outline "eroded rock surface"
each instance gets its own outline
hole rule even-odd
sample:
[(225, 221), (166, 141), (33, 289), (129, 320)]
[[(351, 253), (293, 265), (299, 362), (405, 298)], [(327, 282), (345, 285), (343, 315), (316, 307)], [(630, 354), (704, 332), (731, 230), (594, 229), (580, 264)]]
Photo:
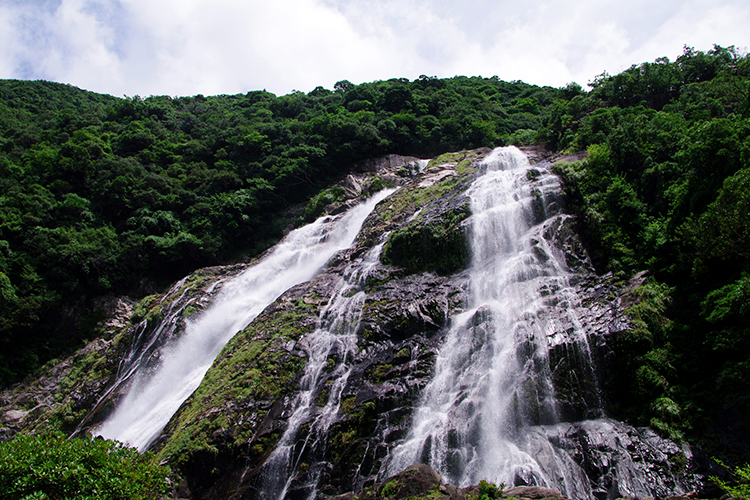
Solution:
[(484, 498), (491, 500), (506, 498), (537, 500), (569, 500), (562, 493), (555, 489), (533, 486), (523, 486), (508, 488), (486, 483), (463, 488), (444, 483), (443, 479), (435, 470), (424, 464), (415, 464), (404, 471), (381, 482), (374, 484), (354, 493), (343, 494), (331, 498), (331, 500), (374, 500), (378, 499), (395, 500), (409, 499), (420, 500), (468, 500)]

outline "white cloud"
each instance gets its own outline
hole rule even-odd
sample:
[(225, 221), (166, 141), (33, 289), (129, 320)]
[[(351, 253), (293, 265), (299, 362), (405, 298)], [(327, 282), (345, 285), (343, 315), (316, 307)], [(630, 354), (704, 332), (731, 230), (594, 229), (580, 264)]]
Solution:
[(113, 28), (101, 22), (95, 13), (87, 9), (87, 3), (82, 0), (64, 0), (60, 6), (47, 20), (46, 24), (53, 41), (47, 48), (46, 52), (39, 62), (41, 68), (44, 74), (53, 75), (62, 75), (65, 80), (70, 82), (87, 81), (93, 76), (104, 85), (112, 85), (121, 80), (118, 57), (113, 49), (114, 39)]
[(34, 3), (8, 0), (0, 9), (0, 77), (56, 80), (115, 95), (178, 95), (234, 93), (265, 88), (280, 95), (295, 89), (309, 91), (319, 84), (330, 89), (337, 80), (347, 79), (356, 83), (395, 77), (478, 75), (559, 86), (573, 80), (585, 84), (604, 70), (614, 74), (631, 65), (666, 55), (674, 60), (685, 44), (707, 51), (715, 43), (750, 47), (750, 7), (742, 0), (648, 0), (510, 1), (473, 0), (458, 3), (446, 0), (213, 0), (38, 0)]
[[(339, 12), (310, 0), (292, 0), (284, 2), (239, 1), (197, 2), (153, 5), (150, 1), (130, 0), (125, 4), (133, 24), (139, 28), (132, 41), (132, 54), (139, 54), (124, 61), (135, 74), (140, 73), (160, 89), (171, 89), (169, 93), (203, 93), (236, 92), (264, 88), (279, 93), (295, 89), (310, 90), (317, 85), (334, 86), (331, 77), (342, 79), (351, 71), (357, 72), (365, 68), (381, 72), (386, 68), (384, 49), (356, 34)], [(140, 64), (144, 58), (151, 64)]]
[(660, 55), (668, 55), (673, 60), (682, 53), (682, 47), (686, 45), (701, 50), (710, 50), (714, 44), (725, 46), (733, 45), (746, 49), (750, 46), (750, 5), (740, 2), (708, 2), (696, 0), (684, 3), (680, 9), (646, 40), (634, 56), (652, 60)]
[(9, 7), (0, 6), (0, 47), (4, 47), (4, 50), (0, 50), (0, 75), (13, 75), (17, 64), (16, 59), (17, 57), (16, 50), (13, 50), (14, 46), (14, 40), (16, 36), (15, 29), (12, 22), (15, 16)]

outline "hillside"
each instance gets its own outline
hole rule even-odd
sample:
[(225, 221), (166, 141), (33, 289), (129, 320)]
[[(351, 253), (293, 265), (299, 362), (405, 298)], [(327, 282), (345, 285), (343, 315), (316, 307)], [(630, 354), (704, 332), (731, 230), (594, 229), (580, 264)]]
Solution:
[[(446, 81), (425, 77), (415, 81), (395, 80), (359, 85), (339, 81), (334, 91), (322, 89), (278, 97), (263, 91), (231, 96), (159, 97), (118, 99), (46, 82), (0, 81), (0, 283), (2, 287), (0, 381), (6, 384), (19, 379), (48, 361), (96, 337), (96, 324), (103, 316), (101, 297), (127, 294), (138, 298), (158, 290), (195, 268), (254, 257), (278, 239), (289, 224), (312, 219), (341, 193), (324, 190), (360, 161), (391, 153), (430, 156), (439, 152), (510, 142), (519, 131), (526, 138), (542, 127), (542, 110), (552, 106), (559, 90), (490, 79), (457, 77)], [(304, 214), (287, 211), (315, 196)]]
[[(541, 197), (548, 167), (563, 179), (564, 201), (556, 199), (553, 213), (565, 214), (565, 231), (543, 235), (566, 248), (566, 264), (583, 277), (569, 286), (582, 290), (579, 317), (596, 316), (597, 307), (618, 312), (606, 326), (584, 318), (598, 390), (578, 381), (586, 379), (578, 340), (563, 341), (549, 353), (557, 412), (554, 418), (545, 415), (543, 388), (535, 387), (538, 403), (524, 408), (532, 426), (571, 422), (571, 436), (593, 431), (578, 421), (605, 415), (639, 426), (648, 426), (663, 438), (701, 445), (702, 454), (718, 455), (731, 465), (750, 460), (750, 59), (729, 47), (702, 53), (689, 48), (674, 63), (664, 59), (596, 77), (588, 93), (576, 85), (554, 89), (466, 76), (444, 80), (427, 77), (355, 85), (340, 81), (333, 91), (322, 89), (279, 97), (256, 91), (240, 96), (116, 99), (44, 82), (0, 82), (0, 369), (6, 385), (32, 373), (54, 357), (64, 357), (92, 339), (105, 335), (59, 365), (52, 361), (40, 373), (66, 374), (54, 394), (39, 392), (37, 381), (4, 392), (3, 412), (15, 412), (4, 433), (56, 430), (71, 433), (103, 420), (122, 394), (99, 400), (112, 385), (119, 361), (135, 338), (144, 338), (167, 314), (161, 304), (174, 304), (177, 324), (209, 304), (216, 276), (234, 275), (289, 230), (325, 212), (343, 210), (342, 203), (392, 185), (406, 186), (368, 219), (358, 242), (305, 287), (293, 288), (229, 343), (193, 397), (185, 402), (152, 447), (187, 478), (196, 497), (220, 498), (228, 484), (240, 490), (261, 484), (260, 467), (280, 440), (293, 408), (285, 406), (303, 376), (309, 347), (296, 345), (324, 317), (326, 300), (339, 293), (330, 288), (385, 235), (375, 274), (366, 283), (358, 352), (349, 363), (356, 376), (338, 401), (329, 447), (311, 448), (296, 486), (304, 492), (308, 478), (327, 478), (314, 464), (336, 464), (347, 471), (339, 484), (331, 478), (323, 479), (324, 492), (341, 493), (349, 486), (382, 478), (385, 451), (378, 445), (405, 439), (406, 427), (389, 436), (383, 414), (403, 420), (427, 385), (441, 344), (448, 338), (448, 320), (467, 304), (463, 282), (470, 261), (463, 221), (471, 214), (461, 194), (482, 171), (489, 148), (511, 144), (536, 146), (528, 149), (542, 165), (526, 175)], [(203, 266), (238, 263), (227, 271), (199, 270), (166, 292), (167, 285)], [(102, 324), (117, 297), (126, 295), (140, 301), (119, 303), (120, 318)], [(453, 151), (432, 161), (425, 172), (418, 172), (416, 159)], [(352, 466), (373, 450), (368, 474)], [(360, 191), (353, 198), (347, 174), (355, 174)], [(639, 431), (611, 424), (631, 440)], [(179, 301), (206, 297), (199, 308)], [(333, 374), (343, 362), (338, 356), (327, 367)], [(531, 201), (533, 219), (542, 210)]]

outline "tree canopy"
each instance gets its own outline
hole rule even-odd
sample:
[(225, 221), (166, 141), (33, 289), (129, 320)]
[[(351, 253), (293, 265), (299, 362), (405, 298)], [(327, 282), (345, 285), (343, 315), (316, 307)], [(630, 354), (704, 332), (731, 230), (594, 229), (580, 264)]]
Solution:
[(611, 271), (621, 281), (644, 269), (650, 272), (650, 280), (640, 292), (644, 301), (631, 315), (642, 320), (640, 334), (618, 339), (621, 359), (626, 360), (611, 376), (620, 378), (617, 388), (622, 414), (676, 437), (705, 427), (712, 416), (724, 411), (750, 415), (750, 298), (748, 285), (750, 236), (750, 60), (733, 49), (716, 46), (705, 53), (687, 47), (674, 63), (665, 58), (635, 66), (615, 76), (601, 75), (594, 80), (592, 92), (558, 100), (545, 134), (559, 149), (588, 150), (587, 160), (555, 166), (565, 180), (582, 233), (587, 237), (590, 252), (600, 272)]
[(241, 95), (115, 98), (47, 82), (0, 81), (0, 381), (7, 385), (48, 360), (69, 351), (96, 334), (97, 299), (110, 294), (143, 295), (200, 266), (218, 264), (257, 254), (280, 237), (287, 208), (312, 200), (299, 219), (313, 217), (327, 201), (341, 194), (329, 187), (358, 161), (390, 153), (426, 157), (467, 148), (541, 142), (561, 152), (589, 151), (584, 161), (557, 164), (555, 170), (563, 177), (573, 211), (597, 270), (623, 283), (637, 272), (649, 271), (650, 280), (632, 292), (637, 304), (629, 310), (635, 329), (614, 339), (621, 362), (612, 368), (611, 411), (677, 437), (704, 427), (718, 408), (733, 408), (750, 415), (750, 331), (748, 327), (750, 192), (750, 59), (733, 48), (716, 46), (706, 53), (687, 47), (674, 62), (664, 58), (631, 67), (619, 74), (595, 76), (588, 91), (573, 83), (558, 89), (477, 77), (395, 79), (354, 85), (344, 79), (333, 87), (279, 96), (258, 90)]
[(279, 97), (259, 90), (240, 95), (178, 97), (116, 98), (44, 81), (0, 81), (0, 371), (0, 382), (9, 383), (96, 335), (97, 299), (109, 294), (143, 295), (201, 266), (230, 262), (262, 251), (278, 239), (288, 220), (281, 218), (285, 210), (323, 192), (358, 161), (390, 153), (428, 157), (444, 151), (506, 144), (520, 129), (532, 133), (543, 125), (543, 110), (552, 106), (559, 92), (555, 89), (477, 77), (444, 79), (423, 76), (413, 81), (400, 78), (357, 85), (338, 81), (333, 91), (319, 87), (307, 94), (299, 92)]

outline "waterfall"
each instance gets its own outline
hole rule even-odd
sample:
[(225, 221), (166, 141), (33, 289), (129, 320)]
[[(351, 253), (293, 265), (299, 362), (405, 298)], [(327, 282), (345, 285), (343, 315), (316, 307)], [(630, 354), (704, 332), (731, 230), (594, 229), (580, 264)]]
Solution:
[[(552, 229), (565, 215), (555, 213), (549, 200), (555, 200), (561, 190), (558, 178), (541, 168), (531, 168), (525, 155), (516, 148), (497, 148), (481, 164), (482, 174), (469, 189), (472, 212), (469, 235), (472, 254), (469, 297), (466, 311), (454, 318), (435, 363), (435, 373), (422, 395), (407, 436), (391, 455), (387, 472), (394, 474), (417, 462), (428, 463), (453, 484), (467, 486), (483, 479), (500, 484), (535, 484), (558, 488), (573, 498), (585, 498), (591, 495), (585, 475), (567, 454), (548, 445), (543, 451), (548, 457), (540, 461), (541, 446), (532, 431), (559, 422), (560, 416), (555, 399), (549, 362), (548, 339), (557, 332), (559, 319), (547, 313), (550, 304), (575, 300), (563, 252), (551, 240)], [(566, 324), (573, 326), (568, 334), (586, 345), (585, 335), (577, 326), (573, 307), (567, 313)]]
[(142, 451), (148, 448), (180, 406), (198, 386), (214, 360), (226, 343), (286, 290), (295, 285), (312, 279), (335, 253), (351, 245), (365, 219), (378, 203), (392, 193), (392, 189), (381, 192), (337, 217), (322, 217), (310, 224), (291, 232), (263, 258), (223, 286), (213, 303), (194, 320), (188, 320), (185, 333), (177, 340), (165, 346), (160, 366), (154, 371), (147, 369), (144, 362), (134, 369), (133, 382), (128, 392), (119, 402), (115, 410), (95, 432), (105, 437), (126, 442)]
[[(315, 500), (319, 478), (326, 465), (323, 460), (329, 429), (340, 409), (342, 393), (346, 387), (352, 368), (352, 360), (357, 352), (357, 333), (366, 297), (364, 287), (368, 274), (377, 264), (388, 234), (381, 235), (380, 243), (367, 252), (363, 258), (356, 260), (346, 267), (342, 281), (321, 314), (316, 329), (305, 339), (308, 360), (300, 382), (300, 391), (297, 395), (292, 406), (294, 410), (288, 421), (286, 429), (275, 448), (263, 466), (261, 498), (269, 500), (284, 500), (297, 476), (303, 458), (307, 461), (304, 484), (297, 486), (296, 498), (304, 497)], [(300, 434), (302, 426), (306, 426), (305, 435)]]

